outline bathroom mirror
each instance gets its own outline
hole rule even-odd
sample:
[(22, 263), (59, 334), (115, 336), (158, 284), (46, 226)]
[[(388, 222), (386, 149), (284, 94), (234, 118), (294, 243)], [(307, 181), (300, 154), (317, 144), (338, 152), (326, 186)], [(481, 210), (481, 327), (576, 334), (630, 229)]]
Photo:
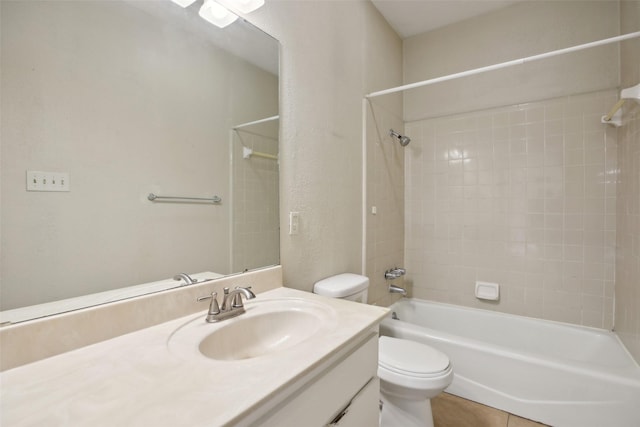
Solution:
[[(169, 0), (137, 1), (130, 0), (62, 1), (1, 1), (1, 230), (0, 309), (3, 323), (12, 323), (183, 285), (172, 277), (183, 272), (201, 281), (279, 263), (278, 198), (278, 41), (241, 19), (221, 30), (198, 17), (201, 0), (184, 9)], [(150, 193), (160, 197), (149, 201)]]

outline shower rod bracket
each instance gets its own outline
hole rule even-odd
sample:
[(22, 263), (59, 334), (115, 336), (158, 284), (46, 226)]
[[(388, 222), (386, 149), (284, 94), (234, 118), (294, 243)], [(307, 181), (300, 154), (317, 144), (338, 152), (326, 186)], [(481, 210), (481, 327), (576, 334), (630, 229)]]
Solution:
[(603, 115), (601, 118), (601, 123), (611, 125), (617, 128), (618, 127), (622, 126), (622, 111), (623, 110), (619, 109), (611, 116), (607, 115)]

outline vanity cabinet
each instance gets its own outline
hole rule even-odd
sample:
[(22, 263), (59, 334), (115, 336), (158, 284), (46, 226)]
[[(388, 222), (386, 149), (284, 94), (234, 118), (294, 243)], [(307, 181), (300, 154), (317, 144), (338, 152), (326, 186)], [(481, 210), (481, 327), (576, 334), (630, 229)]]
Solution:
[(254, 427), (370, 427), (379, 425), (379, 380), (376, 375), (378, 362), (378, 334), (376, 329), (372, 330), (344, 355), (326, 367), (313, 379), (293, 392), (291, 396), (260, 419), (251, 424)]
[(378, 406), (380, 390), (378, 377), (374, 377), (349, 402), (345, 408), (340, 411), (338, 415), (331, 420), (326, 427), (365, 427), (378, 426), (379, 422), (379, 411)]

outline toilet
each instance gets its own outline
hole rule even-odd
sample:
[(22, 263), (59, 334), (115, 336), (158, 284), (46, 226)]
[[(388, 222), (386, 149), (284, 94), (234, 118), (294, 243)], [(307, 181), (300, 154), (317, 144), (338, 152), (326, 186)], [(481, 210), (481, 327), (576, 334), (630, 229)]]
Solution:
[[(380, 336), (379, 344), (378, 376), (380, 380), (381, 404), (380, 427), (434, 427), (430, 399), (436, 396), (449, 386), (453, 378), (453, 370), (447, 355), (427, 345), (409, 340), (385, 336)], [(321, 280), (314, 285), (313, 292), (319, 295), (366, 303), (369, 281), (367, 277), (350, 273), (344, 273)]]

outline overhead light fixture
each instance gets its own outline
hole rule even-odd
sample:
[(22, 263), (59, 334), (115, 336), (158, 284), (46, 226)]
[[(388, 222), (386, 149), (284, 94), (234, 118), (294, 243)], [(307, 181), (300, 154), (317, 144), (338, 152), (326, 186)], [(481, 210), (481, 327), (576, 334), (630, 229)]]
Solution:
[(213, 0), (206, 0), (199, 11), (199, 15), (204, 19), (214, 25), (220, 28), (223, 28), (234, 22), (239, 17), (228, 10), (223, 6)]
[(188, 7), (189, 6), (195, 2), (197, 0), (170, 0), (173, 2), (184, 8)]
[(264, 5), (265, 1), (263, 0), (216, 0), (221, 4), (232, 9), (244, 14), (249, 13), (259, 8)]

